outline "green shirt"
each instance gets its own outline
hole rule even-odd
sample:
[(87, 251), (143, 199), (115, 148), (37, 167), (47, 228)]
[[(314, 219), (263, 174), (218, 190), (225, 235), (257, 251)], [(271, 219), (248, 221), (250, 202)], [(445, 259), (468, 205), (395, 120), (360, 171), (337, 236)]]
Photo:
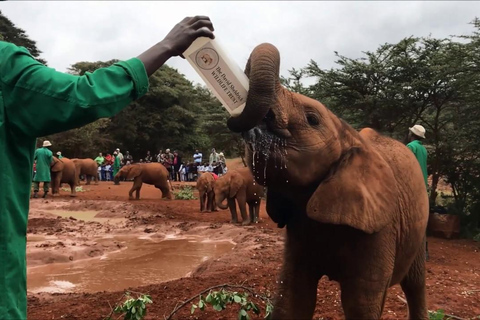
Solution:
[(36, 174), (34, 178), (34, 182), (51, 182), (50, 168), (53, 158), (52, 152), (48, 149), (43, 147), (36, 150), (34, 156), (34, 160), (36, 160)]
[(418, 161), (420, 165), (424, 178), (427, 189), (428, 189), (428, 183), (427, 162), (427, 151), (420, 140), (415, 140), (406, 145), (414, 154)]
[(101, 157), (99, 156), (95, 158), (94, 161), (96, 161), (98, 166), (102, 165), (104, 161), (104, 157), (103, 156)]
[(101, 118), (112, 117), (134, 100), (144, 95), (148, 89), (148, 78), (143, 64), (139, 59), (134, 58), (79, 76), (62, 73), (43, 65), (34, 59), (25, 48), (18, 47), (10, 43), (0, 41), (0, 203), (0, 286), (2, 293), (0, 300), (0, 319), (26, 319), (26, 234), (33, 161), (36, 138), (80, 127)]

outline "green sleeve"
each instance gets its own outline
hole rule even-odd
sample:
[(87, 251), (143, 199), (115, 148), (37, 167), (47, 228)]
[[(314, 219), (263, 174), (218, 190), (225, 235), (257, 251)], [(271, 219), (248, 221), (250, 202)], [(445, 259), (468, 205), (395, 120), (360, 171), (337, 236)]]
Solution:
[(38, 155), (38, 150), (40, 149), (36, 149), (34, 155), (34, 160), (36, 160)]
[(144, 95), (148, 89), (148, 77), (143, 64), (139, 59), (135, 58), (120, 62), (106, 68), (102, 68), (82, 76), (77, 76), (59, 72), (38, 62), (29, 54), (27, 50), (9, 43), (0, 41), (0, 83), (4, 101), (6, 113), (12, 130), (26, 136), (35, 137), (43, 136), (79, 127), (101, 118), (113, 116), (134, 100)]
[(416, 148), (411, 144), (407, 144), (407, 147), (412, 151), (415, 156), (416, 156)]

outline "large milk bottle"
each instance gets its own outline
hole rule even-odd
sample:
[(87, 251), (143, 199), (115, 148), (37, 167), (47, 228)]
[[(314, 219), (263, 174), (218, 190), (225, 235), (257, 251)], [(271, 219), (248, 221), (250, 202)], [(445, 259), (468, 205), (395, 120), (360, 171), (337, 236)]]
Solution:
[(207, 37), (201, 37), (196, 39), (188, 49), (183, 54), (183, 55), (206, 83), (208, 87), (220, 101), (231, 116), (238, 116), (243, 110), (245, 106), (249, 87), (249, 82), (248, 78), (235, 62), (233, 62), (222, 49), (216, 40), (213, 40)]

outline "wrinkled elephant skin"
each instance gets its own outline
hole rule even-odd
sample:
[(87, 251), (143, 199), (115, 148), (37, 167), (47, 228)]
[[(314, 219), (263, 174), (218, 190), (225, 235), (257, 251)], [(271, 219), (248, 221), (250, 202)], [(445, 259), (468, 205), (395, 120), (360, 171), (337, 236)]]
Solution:
[[(240, 168), (228, 172), (224, 175), (218, 178), (215, 184), (214, 190), (217, 207), (224, 209), (229, 208), (232, 216), (232, 223), (238, 223), (236, 208), (236, 201), (238, 204), (242, 218), (242, 225), (248, 225), (252, 222), (256, 223), (258, 221), (261, 199), (264, 195), (264, 191), (262, 186), (255, 182), (252, 174), (249, 168)], [(247, 216), (246, 207), (247, 203), (249, 207), (250, 216)], [(225, 199), (227, 200), (227, 205), (222, 204)]]
[(77, 176), (76, 169), (75, 165), (73, 161), (65, 157), (59, 159), (53, 156), (53, 161), (50, 169), (51, 171), (51, 183), (52, 195), (55, 196), (59, 195), (59, 190), (62, 183), (68, 183), (71, 189), (71, 196), (74, 197), (76, 196), (76, 188)]
[(93, 177), (95, 184), (98, 184), (98, 166), (96, 162), (92, 159), (87, 158), (85, 159), (79, 159), (75, 158), (71, 160), (75, 163), (77, 174), (77, 185), (80, 185), (80, 181), (79, 178), (81, 175), (85, 175), (86, 181), (86, 185), (90, 185), (90, 183)]
[(230, 118), (227, 124), (231, 130), (242, 133), (247, 143), (246, 151), (247, 162), (257, 181), (267, 187), (267, 212), (280, 228), (286, 226), (287, 236), (283, 265), (272, 319), (311, 319), (316, 305), (318, 280), (325, 275), (340, 283), (342, 305), (346, 319), (377, 319), (381, 317), (388, 288), (399, 282), (407, 298), (410, 319), (428, 319), (426, 303), (425, 274), (425, 235), (428, 218), (428, 197), (420, 167), (412, 152), (403, 144), (367, 128), (359, 132), (337, 117), (321, 103), (300, 94), (289, 91), (280, 84), (279, 76), (280, 54), (272, 44), (261, 44), (252, 52), (245, 71), (251, 82), (245, 109), (240, 116)]
[(136, 191), (136, 200), (140, 199), (140, 191), (143, 183), (153, 185), (162, 192), (162, 198), (172, 199), (171, 190), (168, 178), (169, 176), (168, 171), (161, 163), (146, 163), (144, 164), (133, 164), (122, 167), (116, 175), (115, 179), (125, 178), (128, 180), (134, 179), (133, 185), (129, 193), (129, 199), (133, 199), (133, 192)]
[(199, 193), (200, 208), (200, 212), (208, 212), (217, 211), (216, 207), (214, 190), (215, 180), (212, 174), (208, 172), (201, 174), (197, 181), (196, 188), (198, 189)]

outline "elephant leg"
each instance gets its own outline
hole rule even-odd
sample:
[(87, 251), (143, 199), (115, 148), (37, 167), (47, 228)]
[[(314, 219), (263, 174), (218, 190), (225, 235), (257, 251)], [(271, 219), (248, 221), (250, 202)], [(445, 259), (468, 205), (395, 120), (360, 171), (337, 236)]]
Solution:
[[(388, 288), (390, 284), (390, 278), (382, 280), (366, 280), (356, 277), (347, 279), (341, 282), (341, 300), (346, 320), (353, 319), (380, 319), (383, 309)], [(382, 281), (382, 284), (377, 282)]]
[(407, 300), (409, 313), (409, 319), (429, 319), (426, 303), (425, 267), (425, 252), (424, 245), (422, 245), (406, 276), (401, 282), (401, 286)]
[(248, 206), (249, 207), (250, 221), (254, 223), (255, 221), (255, 204), (249, 203)]
[(242, 218), (242, 225), (249, 225), (251, 222), (250, 216), (249, 218), (247, 214), (246, 203), (246, 194), (238, 192), (236, 198), (238, 203)]
[(161, 190), (162, 194), (162, 198), (170, 199), (171, 201), (172, 197), (170, 190), (169, 184), (167, 180), (163, 181), (162, 181), (158, 184), (158, 188)]
[(226, 201), (228, 202), (228, 206), (230, 210), (231, 214), (232, 223), (237, 224), (238, 222), (235, 199), (234, 198), (230, 198)]
[(142, 184), (141, 178), (136, 178), (134, 183), (136, 188), (136, 200), (139, 200), (140, 198), (140, 191)]
[(259, 219), (259, 215), (260, 209), (261, 199), (259, 199), (255, 205), (255, 221), (253, 222), (258, 223)]
[(204, 212), (205, 211), (204, 206), (205, 208), (205, 196), (206, 196), (205, 192), (201, 191), (199, 192), (200, 204), (200, 212)]
[(212, 191), (211, 190), (212, 211), (214, 212), (218, 212), (218, 209), (216, 203), (215, 197), (215, 193)]
[(285, 256), (290, 258), (286, 259), (282, 268), (279, 284), (279, 289), (274, 302), (274, 309), (271, 319), (312, 319), (315, 308), (317, 295), (317, 289), (319, 277), (310, 270), (306, 270), (305, 266), (309, 266), (309, 262), (303, 261), (288, 254), (288, 248), (286, 248), (287, 253)]
[(89, 175), (85, 175), (86, 177), (86, 185), (90, 185), (91, 181), (91, 178), (93, 178)]
[(76, 197), (76, 185), (75, 181), (71, 181), (69, 184), (71, 189), (71, 195), (69, 196), (73, 197)]
[(95, 185), (98, 185), (99, 177), (99, 176), (100, 175), (96, 174), (93, 176)]

